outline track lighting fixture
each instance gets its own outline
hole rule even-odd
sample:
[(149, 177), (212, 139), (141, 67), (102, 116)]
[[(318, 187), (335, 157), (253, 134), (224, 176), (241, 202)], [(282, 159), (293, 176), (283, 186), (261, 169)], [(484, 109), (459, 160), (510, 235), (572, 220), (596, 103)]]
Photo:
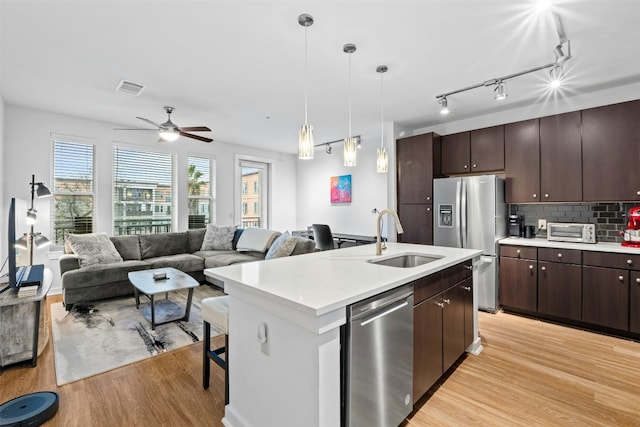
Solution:
[(440, 114), (445, 115), (449, 113), (448, 102), (446, 96), (441, 96), (443, 97), (438, 97), (438, 102), (440, 105)]
[[(440, 114), (446, 114), (449, 112), (447, 100), (447, 97), (451, 95), (482, 87), (494, 86), (494, 98), (497, 100), (505, 99), (507, 95), (505, 80), (546, 69), (550, 69), (551, 83), (551, 87), (556, 89), (560, 84), (560, 80), (563, 75), (563, 64), (571, 58), (570, 41), (565, 38), (561, 38), (560, 42), (553, 50), (555, 57), (555, 62), (544, 65), (501, 77), (492, 79), (470, 86), (460, 89), (440, 94), (436, 96), (437, 101), (440, 105)], [(567, 52), (562, 51), (565, 44)]]
[(494, 90), (494, 98), (497, 100), (502, 100), (507, 98), (506, 82), (502, 81), (500, 81), (496, 83)]

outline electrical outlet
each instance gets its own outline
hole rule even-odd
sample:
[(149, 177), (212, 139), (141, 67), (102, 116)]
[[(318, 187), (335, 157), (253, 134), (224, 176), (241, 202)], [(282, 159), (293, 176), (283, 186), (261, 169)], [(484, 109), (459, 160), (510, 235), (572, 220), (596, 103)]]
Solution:
[(539, 230), (546, 229), (547, 225), (547, 223), (546, 219), (538, 219), (538, 228)]

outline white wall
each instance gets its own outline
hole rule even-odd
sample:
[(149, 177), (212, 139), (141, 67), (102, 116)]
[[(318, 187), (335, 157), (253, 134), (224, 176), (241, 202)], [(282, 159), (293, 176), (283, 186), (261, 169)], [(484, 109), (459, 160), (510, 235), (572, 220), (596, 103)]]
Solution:
[[(385, 124), (385, 145), (389, 154), (390, 168), (388, 174), (379, 174), (376, 170), (376, 151), (380, 144), (379, 136), (363, 136), (363, 147), (358, 151), (357, 166), (348, 168), (343, 165), (343, 143), (332, 144), (332, 155), (326, 154), (324, 147), (316, 148), (313, 160), (298, 160), (297, 187), (297, 229), (304, 229), (314, 223), (328, 224), (334, 232), (374, 236), (376, 232), (376, 215), (370, 212), (375, 208), (381, 210), (386, 208), (395, 209), (395, 191), (388, 191), (395, 188), (395, 171), (391, 166), (395, 163), (395, 152), (393, 128), (392, 124)], [(352, 202), (332, 204), (330, 200), (330, 176), (352, 175)], [(316, 141), (317, 145), (323, 141)]]
[[(290, 196), (296, 193), (296, 159), (294, 155), (217, 142), (209, 144), (182, 137), (173, 143), (159, 143), (155, 132), (113, 131), (121, 125), (96, 121), (13, 105), (6, 105), (3, 116), (5, 120), (4, 145), (4, 160), (1, 173), (2, 211), (8, 210), (8, 198), (15, 197), (26, 200), (30, 198), (30, 182), (32, 173), (36, 175), (36, 180), (52, 186), (52, 171), (51, 166), (52, 152), (51, 133), (96, 139), (96, 231), (112, 234), (112, 153), (114, 144), (127, 144), (175, 153), (176, 159), (177, 180), (176, 194), (177, 208), (176, 230), (187, 229), (188, 213), (179, 206), (187, 206), (187, 159), (189, 155), (202, 155), (215, 156), (217, 167), (217, 224), (232, 225), (236, 200), (234, 193), (234, 158), (245, 155), (272, 162), (272, 187), (278, 191), (272, 191), (272, 202), (270, 208), (270, 227), (278, 230), (293, 229), (296, 225), (296, 213), (295, 198)], [(35, 206), (39, 215), (36, 230), (50, 237), (50, 199), (36, 200)], [(50, 260), (45, 250), (34, 252), (34, 263), (43, 263), (54, 271), (54, 290), (59, 288), (59, 272), (56, 260)]]

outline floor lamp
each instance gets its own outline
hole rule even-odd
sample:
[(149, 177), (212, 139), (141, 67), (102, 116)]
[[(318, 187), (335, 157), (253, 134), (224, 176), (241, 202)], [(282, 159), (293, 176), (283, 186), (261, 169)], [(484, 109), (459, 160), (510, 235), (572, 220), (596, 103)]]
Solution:
[(31, 188), (31, 203), (26, 216), (26, 222), (30, 227), (30, 232), (24, 235), (15, 243), (15, 247), (29, 250), (29, 265), (33, 265), (33, 247), (40, 248), (50, 245), (51, 243), (49, 239), (48, 239), (39, 232), (34, 232), (34, 225), (37, 219), (37, 211), (34, 207), (34, 201), (36, 194), (38, 198), (44, 198), (49, 197), (52, 195), (50, 190), (41, 182), (35, 182), (35, 175), (32, 175)]

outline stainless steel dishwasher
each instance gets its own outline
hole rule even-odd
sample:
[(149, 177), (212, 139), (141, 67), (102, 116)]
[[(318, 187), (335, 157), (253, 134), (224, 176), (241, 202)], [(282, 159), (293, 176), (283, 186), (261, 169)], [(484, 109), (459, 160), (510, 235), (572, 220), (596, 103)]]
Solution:
[(344, 425), (353, 427), (362, 426), (371, 427), (376, 426), (387, 427), (399, 425), (412, 410), (413, 366), (413, 286), (405, 286), (367, 299), (347, 307), (347, 315), (346, 352), (343, 361), (346, 381), (345, 388)]

